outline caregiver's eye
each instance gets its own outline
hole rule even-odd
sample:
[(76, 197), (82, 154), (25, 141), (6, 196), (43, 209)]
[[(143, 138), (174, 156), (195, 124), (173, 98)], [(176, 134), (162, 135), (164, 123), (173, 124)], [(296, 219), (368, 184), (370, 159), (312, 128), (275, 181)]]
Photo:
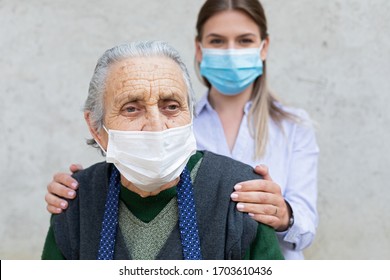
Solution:
[(214, 38), (210, 40), (209, 43), (211, 45), (215, 46), (219, 46), (223, 44), (225, 42), (220, 38)]

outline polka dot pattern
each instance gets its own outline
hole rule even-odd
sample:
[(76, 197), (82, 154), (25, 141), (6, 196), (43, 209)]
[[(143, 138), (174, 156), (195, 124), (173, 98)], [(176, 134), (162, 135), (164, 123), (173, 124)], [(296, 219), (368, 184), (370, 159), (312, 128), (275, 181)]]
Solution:
[(183, 245), (183, 255), (184, 259), (189, 260), (201, 260), (202, 258), (200, 246), (200, 242), (198, 229), (196, 212), (194, 199), (192, 181), (191, 183), (190, 173), (186, 167), (180, 177), (180, 181), (177, 187), (177, 197), (179, 212), (179, 225), (182, 247)]
[(114, 253), (115, 243), (118, 225), (118, 205), (120, 188), (119, 179), (120, 181), (119, 171), (113, 166), (110, 178), (109, 184), (109, 188), (105, 206), (105, 211), (103, 219), (102, 228), (100, 235), (100, 244), (98, 254), (98, 260), (112, 260), (114, 257)]

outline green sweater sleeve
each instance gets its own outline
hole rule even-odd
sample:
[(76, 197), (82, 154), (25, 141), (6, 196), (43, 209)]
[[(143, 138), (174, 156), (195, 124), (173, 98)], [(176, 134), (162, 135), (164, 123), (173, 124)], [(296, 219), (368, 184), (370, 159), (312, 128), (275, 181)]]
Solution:
[(57, 246), (55, 239), (54, 231), (52, 227), (53, 226), (50, 226), (47, 234), (43, 250), (41, 257), (42, 260), (64, 260), (65, 258), (62, 254), (60, 250)]
[(251, 245), (249, 249), (248, 249), (244, 258), (246, 260), (283, 260), (284, 258), (279, 245), (274, 229), (266, 225), (259, 223), (258, 225), (256, 238)]

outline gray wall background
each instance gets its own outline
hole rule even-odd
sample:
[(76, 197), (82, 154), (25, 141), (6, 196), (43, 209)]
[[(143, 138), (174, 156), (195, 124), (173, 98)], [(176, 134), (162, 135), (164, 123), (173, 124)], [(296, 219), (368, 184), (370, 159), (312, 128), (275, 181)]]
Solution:
[[(39, 259), (50, 219), (44, 200), (47, 185), (55, 172), (66, 171), (70, 163), (78, 162), (86, 166), (102, 159), (96, 151), (86, 146), (84, 141), (89, 135), (81, 113), (81, 109), (96, 60), (106, 49), (124, 41), (144, 39), (159, 39), (168, 41), (180, 51), (192, 75), (195, 89), (199, 97), (206, 90), (198, 81), (193, 70), (193, 46), (196, 16), (203, 1), (151, 0), (74, 1), (56, 0), (0, 0), (0, 176), (2, 196), (0, 207), (0, 259)], [(314, 244), (305, 252), (307, 259), (390, 259), (390, 186), (388, 177), (390, 164), (390, 115), (388, 109), (390, 101), (390, 0), (298, 0), (294, 1), (276, 0), (264, 0), (271, 37), (271, 47), (268, 62), (271, 87), (288, 103), (306, 109), (318, 124), (317, 135), (321, 151), (319, 171), (319, 202), (320, 224)]]

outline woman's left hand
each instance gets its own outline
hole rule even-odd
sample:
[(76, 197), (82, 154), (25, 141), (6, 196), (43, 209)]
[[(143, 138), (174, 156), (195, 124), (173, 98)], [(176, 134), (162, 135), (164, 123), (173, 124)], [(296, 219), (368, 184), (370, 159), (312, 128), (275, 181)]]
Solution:
[(242, 212), (246, 212), (257, 221), (270, 226), (279, 231), (285, 231), (288, 227), (291, 212), (286, 203), (282, 195), (280, 187), (277, 183), (273, 182), (268, 169), (265, 165), (257, 165), (254, 170), (258, 174), (264, 177), (263, 179), (251, 180), (239, 183), (234, 186), (235, 191), (231, 195), (232, 200), (238, 202), (237, 207), (238, 211)]

